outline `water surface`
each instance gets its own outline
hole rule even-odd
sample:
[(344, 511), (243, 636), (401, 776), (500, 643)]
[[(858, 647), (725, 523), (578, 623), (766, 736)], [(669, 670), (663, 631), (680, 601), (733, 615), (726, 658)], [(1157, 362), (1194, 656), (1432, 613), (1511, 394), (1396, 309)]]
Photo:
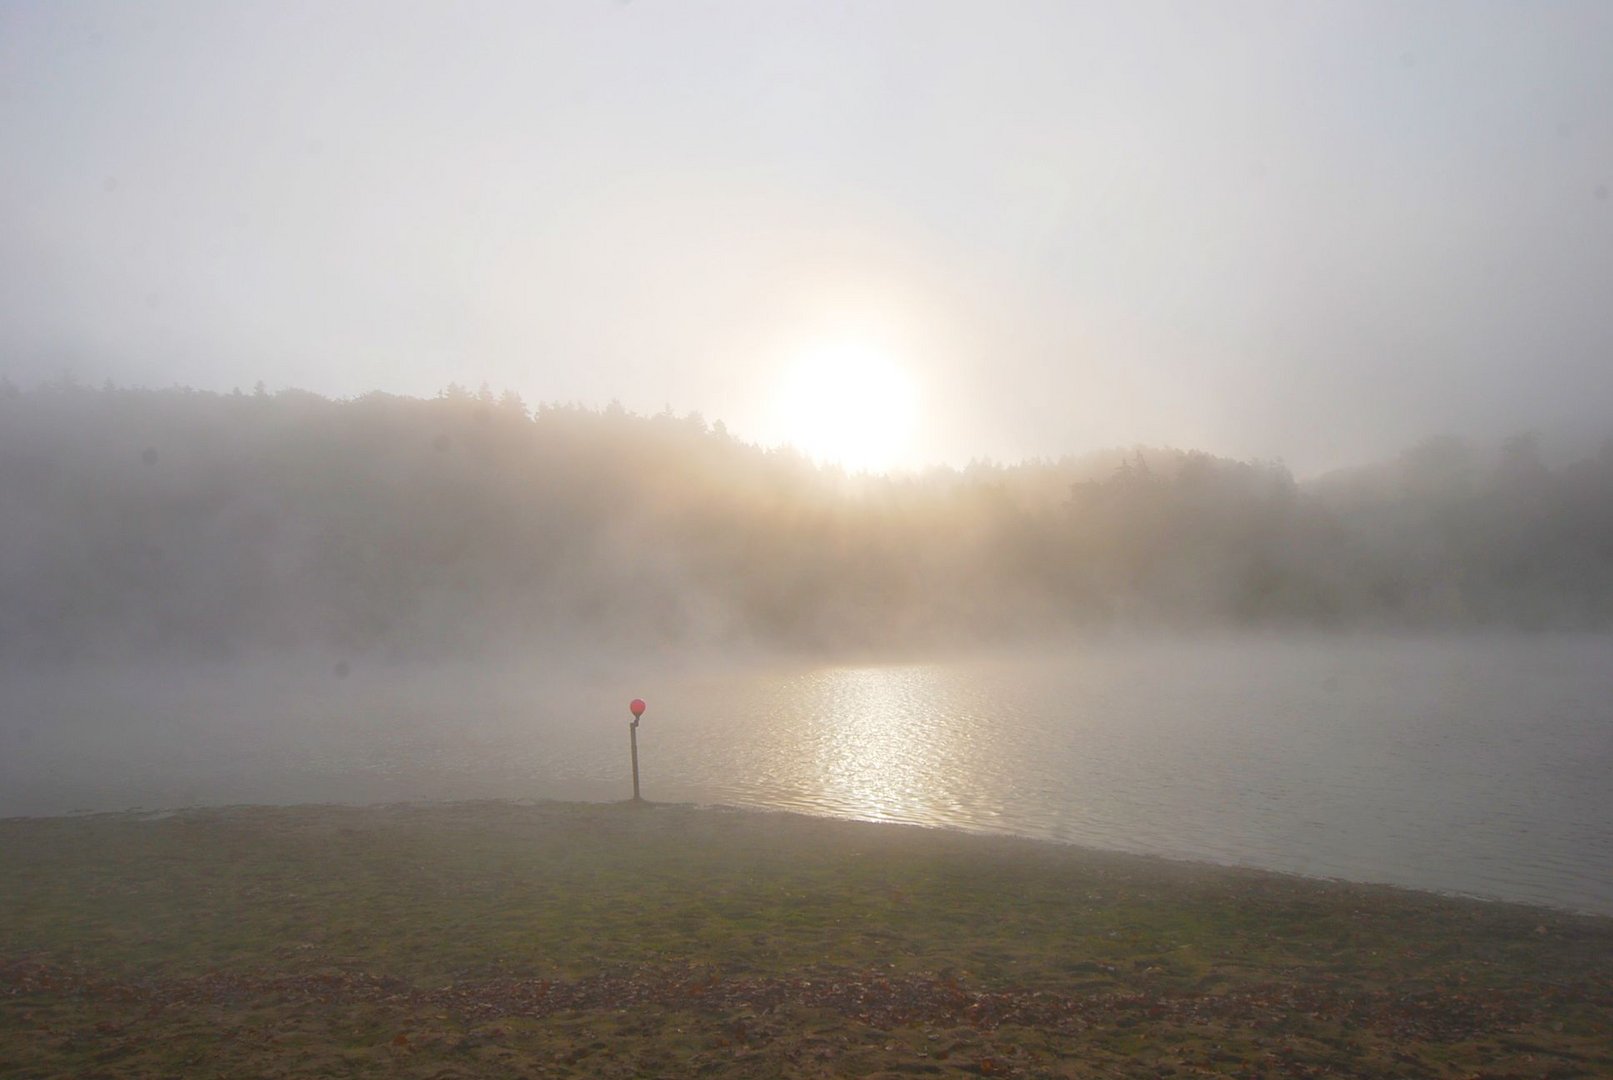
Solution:
[(770, 666), (692, 671), (674, 664), (546, 664), (541, 657), (514, 669), (357, 667), (344, 679), (316, 660), (293, 670), (82, 673), (73, 680), (13, 680), (4, 691), (0, 736), (0, 815), (229, 803), (483, 798), (623, 798), (629, 793), (626, 701), (638, 695), (651, 702), (639, 740), (646, 798), (781, 809), (1023, 835), (1114, 848), (1613, 912), (1613, 641), (1599, 636), (1508, 639), (1239, 640), (1087, 644), (1031, 658), (865, 666)]

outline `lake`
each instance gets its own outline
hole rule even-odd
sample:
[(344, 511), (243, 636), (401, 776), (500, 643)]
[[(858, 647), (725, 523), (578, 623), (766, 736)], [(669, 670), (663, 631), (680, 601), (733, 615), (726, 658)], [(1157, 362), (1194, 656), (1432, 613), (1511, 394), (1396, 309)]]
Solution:
[(638, 736), (645, 797), (775, 809), (1029, 836), (1108, 848), (1533, 902), (1613, 915), (1613, 638), (1569, 635), (1520, 638), (1338, 638), (1109, 641), (1066, 646), (1032, 657), (855, 666), (538, 660), (520, 667), (354, 668), (340, 679), (327, 658), (270, 670), (94, 671), (70, 679), (9, 678), (0, 694), (0, 816), (233, 803), (493, 798), (617, 799), (629, 795), (627, 700), (638, 695), (650, 703)]

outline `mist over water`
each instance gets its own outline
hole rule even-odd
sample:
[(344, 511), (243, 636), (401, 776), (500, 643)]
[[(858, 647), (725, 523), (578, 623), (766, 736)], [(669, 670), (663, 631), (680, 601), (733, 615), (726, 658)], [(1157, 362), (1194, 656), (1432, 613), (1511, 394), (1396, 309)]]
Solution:
[(1384, 461), (1302, 483), (1280, 465), (1160, 448), (911, 475), (854, 475), (744, 443), (701, 417), (527, 405), (516, 395), (454, 390), (434, 399), (96, 390), (65, 383), (24, 392), (0, 386), (0, 815), (224, 804), (491, 798), (618, 799), (629, 794), (625, 703), (650, 702), (641, 737), (646, 797), (828, 814), (995, 832), (1613, 911), (1613, 831), (1606, 794), (1613, 726), (1613, 447), (1555, 464), (1532, 436), (1483, 447), (1435, 438)]
[(71, 680), (8, 678), (0, 705), (0, 815), (235, 803), (499, 798), (615, 800), (629, 795), (626, 701), (637, 694), (651, 703), (639, 735), (645, 797), (943, 826), (1613, 912), (1613, 820), (1605, 781), (1613, 766), (1613, 641), (1606, 635), (1360, 637), (1094, 639), (1024, 655), (885, 665), (658, 661), (654, 658), (534, 659), (525, 665), (355, 665), (342, 676), (322, 659), (259, 666), (80, 670)]
[(22, 393), (0, 382), (0, 664), (252, 662), (301, 653), (394, 664), (629, 648), (658, 654), (704, 648), (861, 658), (1040, 643), (1069, 633), (1264, 630), (1613, 629), (1613, 442), (1591, 456), (1553, 465), (1540, 439), (1522, 435), (1485, 446), (1435, 437), (1390, 459), (1303, 483), (1277, 462), (1236, 461), (1195, 450), (1137, 447), (1077, 457), (892, 475), (856, 475), (742, 442), (700, 416), (527, 405), (516, 395), (452, 388), (432, 401), (376, 394), (345, 402), (299, 393), (215, 394), (56, 385)]

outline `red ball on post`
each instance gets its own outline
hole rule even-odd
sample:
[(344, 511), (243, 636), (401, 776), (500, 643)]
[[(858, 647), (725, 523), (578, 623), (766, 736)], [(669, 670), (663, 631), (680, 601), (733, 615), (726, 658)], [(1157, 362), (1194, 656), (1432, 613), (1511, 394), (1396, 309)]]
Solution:
[(630, 704), (630, 710), (635, 719), (641, 717), (646, 708), (645, 702), (641, 699), (634, 699)]

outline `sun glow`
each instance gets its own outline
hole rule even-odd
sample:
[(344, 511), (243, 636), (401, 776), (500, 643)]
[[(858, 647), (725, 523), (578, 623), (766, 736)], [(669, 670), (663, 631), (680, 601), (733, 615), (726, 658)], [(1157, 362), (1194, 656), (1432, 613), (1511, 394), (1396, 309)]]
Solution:
[(784, 439), (818, 462), (837, 464), (851, 471), (881, 472), (896, 466), (910, 449), (917, 413), (917, 397), (912, 378), (883, 352), (861, 344), (839, 344), (814, 348), (803, 352), (781, 385), (778, 403), (779, 427)]

